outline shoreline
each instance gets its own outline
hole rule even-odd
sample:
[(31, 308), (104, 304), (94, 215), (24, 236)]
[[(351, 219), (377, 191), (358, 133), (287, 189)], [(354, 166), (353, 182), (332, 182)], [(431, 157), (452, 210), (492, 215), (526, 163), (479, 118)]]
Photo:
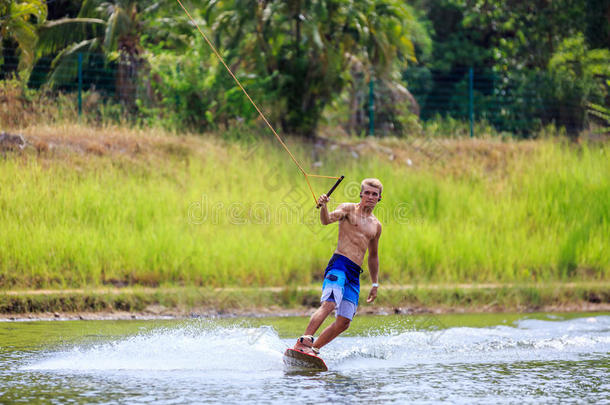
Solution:
[[(59, 322), (64, 321), (127, 321), (172, 320), (205, 319), (212, 320), (216, 319), (247, 318), (254, 318), (309, 317), (313, 311), (305, 310), (289, 310), (276, 313), (269, 313), (264, 311), (258, 312), (247, 311), (243, 313), (239, 312), (229, 313), (193, 313), (189, 314), (173, 312), (166, 314), (156, 314), (149, 312), (139, 312), (135, 313), (119, 311), (113, 312), (54, 313), (18, 314), (19, 315), (0, 314), (0, 322), (28, 322), (51, 321)], [(521, 313), (525, 314), (534, 313), (610, 313), (610, 304), (600, 304), (581, 307), (546, 307), (534, 310), (517, 311), (513, 310), (501, 311), (475, 311), (458, 309), (450, 311), (440, 310), (426, 310), (395, 313), (392, 308), (383, 308), (376, 311), (368, 311), (364, 313), (358, 313), (354, 319), (359, 316), (418, 315), (474, 314), (483, 313)]]
[[(23, 320), (70, 320), (173, 319), (206, 318), (309, 316), (319, 307), (320, 287), (316, 285), (302, 286), (272, 287), (238, 287), (216, 288), (167, 286), (154, 288), (137, 286), (126, 287), (80, 288), (57, 290), (42, 289), (22, 291), (10, 290), (0, 291), (0, 321)], [(365, 299), (369, 286), (363, 284), (358, 315), (479, 313), (522, 312), (610, 312), (610, 282), (584, 282), (555, 282), (544, 284), (462, 284), (392, 285), (384, 286), (374, 304), (366, 304)]]

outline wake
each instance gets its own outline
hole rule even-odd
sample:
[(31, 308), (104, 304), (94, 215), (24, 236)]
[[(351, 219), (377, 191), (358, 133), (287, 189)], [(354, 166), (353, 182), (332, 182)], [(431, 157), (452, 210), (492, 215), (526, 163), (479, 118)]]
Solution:
[[(511, 326), (499, 326), (483, 328), (458, 327), (432, 331), (405, 330), (398, 327), (382, 331), (372, 331), (367, 336), (341, 337), (324, 348), (321, 355), (332, 371), (364, 369), (409, 367), (421, 364), (486, 363), (537, 360), (549, 361), (607, 357), (610, 349), (610, 316), (598, 316), (564, 321), (523, 320)], [(135, 335), (103, 342), (78, 344), (64, 349), (48, 351), (30, 361), (23, 370), (67, 370), (84, 372), (117, 371), (189, 371), (206, 374), (227, 375), (227, 372), (248, 375), (282, 370), (282, 352), (294, 343), (292, 339), (282, 339), (272, 326), (253, 328), (240, 326), (222, 327), (215, 325), (213, 321), (196, 321), (171, 328), (160, 328)]]

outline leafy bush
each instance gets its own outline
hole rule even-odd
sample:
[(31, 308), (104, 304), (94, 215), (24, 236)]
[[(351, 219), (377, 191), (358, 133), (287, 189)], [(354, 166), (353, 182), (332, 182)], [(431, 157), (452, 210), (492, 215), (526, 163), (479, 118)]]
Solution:
[(588, 50), (582, 33), (563, 41), (550, 60), (548, 68), (552, 76), (552, 96), (558, 106), (557, 117), (557, 122), (566, 127), (570, 133), (574, 134), (585, 126), (586, 107), (588, 102), (604, 103), (608, 96), (608, 86), (606, 81), (610, 74), (610, 51), (606, 49), (598, 49)]
[[(158, 106), (157, 117), (164, 126), (174, 128), (190, 128), (200, 130), (227, 128), (230, 122), (251, 121), (259, 115), (247, 98), (215, 56), (211, 53), (202, 39), (195, 38), (191, 46), (185, 52), (180, 54), (164, 50), (160, 50), (150, 56), (153, 96)], [(255, 75), (238, 77), (253, 99), (262, 106), (274, 96), (267, 91), (267, 85), (274, 77), (260, 78)], [(154, 115), (155, 110), (149, 110)]]

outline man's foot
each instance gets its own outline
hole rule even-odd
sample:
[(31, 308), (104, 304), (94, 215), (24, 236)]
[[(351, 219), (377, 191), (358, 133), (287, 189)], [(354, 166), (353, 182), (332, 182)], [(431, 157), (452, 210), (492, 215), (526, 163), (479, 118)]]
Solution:
[(298, 338), (296, 343), (294, 349), (302, 352), (307, 354), (318, 355), (320, 349), (313, 347), (314, 340), (313, 336), (309, 335), (304, 335)]
[(319, 349), (314, 347), (310, 347), (304, 346), (298, 343), (294, 346), (294, 348), (293, 349), (301, 352), (307, 354), (318, 356), (319, 354)]

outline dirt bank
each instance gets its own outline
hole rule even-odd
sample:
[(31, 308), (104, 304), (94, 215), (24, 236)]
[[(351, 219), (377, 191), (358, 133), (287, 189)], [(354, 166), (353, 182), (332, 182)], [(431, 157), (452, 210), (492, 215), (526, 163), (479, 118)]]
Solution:
[[(112, 320), (134, 320), (216, 318), (249, 317), (253, 318), (270, 317), (298, 316), (309, 317), (316, 309), (312, 307), (283, 308), (275, 306), (264, 308), (217, 310), (210, 308), (193, 308), (189, 310), (184, 310), (156, 305), (151, 305), (143, 310), (134, 312), (109, 310), (98, 311), (66, 312), (45, 312), (12, 314), (0, 313), (0, 321), (37, 321)], [(438, 306), (434, 307), (405, 307), (367, 306), (359, 309), (358, 315), (392, 315), (433, 314), (499, 312), (521, 313), (542, 312), (558, 313), (573, 312), (610, 312), (610, 303), (575, 303), (573, 304), (551, 305), (536, 307), (509, 307), (487, 306), (479, 308)]]

